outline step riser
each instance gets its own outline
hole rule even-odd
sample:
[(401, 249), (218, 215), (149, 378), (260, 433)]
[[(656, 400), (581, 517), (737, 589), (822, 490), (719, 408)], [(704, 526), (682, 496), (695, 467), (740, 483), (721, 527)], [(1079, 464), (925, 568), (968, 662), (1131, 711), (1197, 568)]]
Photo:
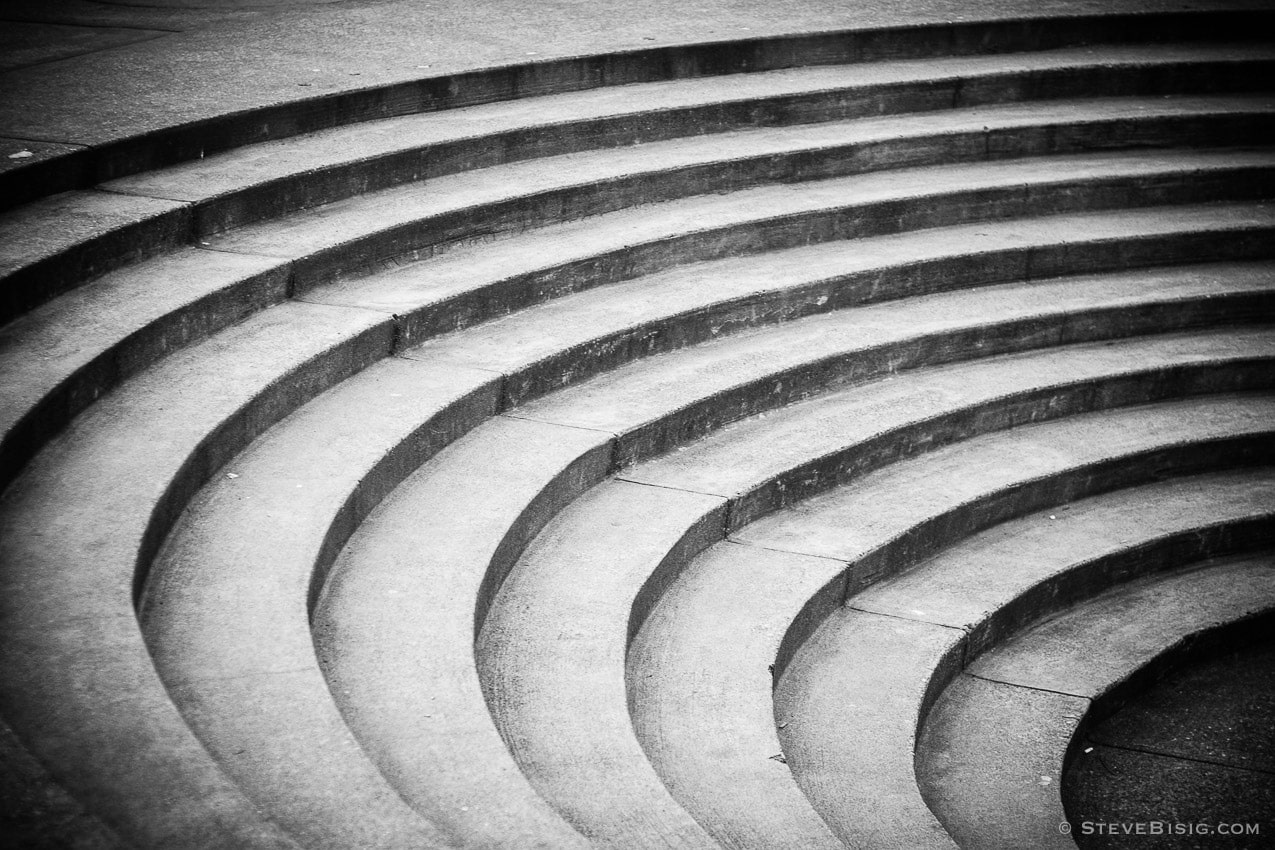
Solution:
[[(864, 204), (849, 202), (845, 207), (709, 229), (628, 247), (548, 271), (571, 291), (662, 270), (680, 264), (845, 239), (1023, 215), (1175, 203), (1257, 200), (1270, 196), (1275, 185), (1275, 170), (1256, 167), (1242, 167), (1209, 174), (1168, 174), (1152, 178), (1119, 178), (1035, 186), (1025, 192), (1023, 187), (987, 189)], [(543, 210), (520, 199), (503, 207), (422, 220), (329, 248), (294, 260), (294, 287), (298, 294), (340, 277), (370, 274), (388, 267), (428, 258), (475, 241), (476, 229), (482, 242), (503, 231), (518, 232), (546, 222)], [(563, 197), (548, 197), (547, 206), (555, 223), (608, 212), (638, 203), (639, 198), (604, 198), (591, 189), (576, 195), (581, 207), (572, 208)], [(683, 184), (671, 176), (667, 185), (676, 193)], [(643, 181), (641, 188), (649, 192), (650, 183)]]
[(809, 600), (784, 634), (773, 672), (774, 682), (780, 679), (794, 655), (833, 611), (850, 602), (855, 594), (877, 582), (897, 574), (965, 538), (1003, 522), (1075, 500), (1168, 477), (1268, 465), (1275, 461), (1275, 434), (1270, 432), (1171, 447), (1068, 470), (1067, 474), (1034, 481), (1006, 491), (997, 492), (912, 527), (907, 533), (861, 558)]
[(48, 440), (105, 393), (168, 354), (206, 338), (260, 310), (281, 302), (286, 298), (291, 271), (289, 265), (283, 264), (265, 273), (245, 277), (234, 285), (216, 292), (139, 330), (79, 369), (27, 411), (0, 439), (0, 490), (7, 485)]
[[(1046, 387), (1036, 392), (1020, 394), (961, 409), (896, 430), (788, 470), (755, 489), (729, 499), (723, 535), (729, 535), (765, 515), (804, 500), (894, 463), (986, 434), (1028, 424), (1053, 420), (1080, 414), (1208, 394), (1265, 390), (1275, 388), (1275, 371), (1269, 358), (1186, 366), (1079, 384)], [(627, 627), (630, 643), (660, 599), (664, 590), (685, 565), (672, 563), (669, 575), (653, 576), (638, 595)], [(839, 591), (830, 586), (831, 597), (821, 602), (837, 605)], [(801, 642), (812, 633), (817, 624), (801, 631)]]
[(393, 327), (387, 321), (349, 339), (280, 378), (207, 435), (170, 481), (152, 513), (140, 547), (134, 577), (133, 596), (135, 605), (140, 601), (151, 565), (170, 530), (200, 488), (241, 450), (273, 425), (327, 389), (389, 355), (393, 334)]
[(1269, 255), (1275, 230), (1252, 232), (1217, 232), (1185, 238), (1181, 235), (1145, 237), (1118, 242), (1072, 243), (945, 257), (842, 276), (800, 287), (722, 303), (672, 321), (644, 325), (619, 336), (595, 341), (583, 348), (569, 349), (505, 377), (501, 407), (506, 410), (569, 384), (581, 381), (646, 356), (684, 348), (742, 330), (836, 310), (897, 299), (1040, 277), (1062, 276), (1074, 272), (1105, 272), (1185, 262), (1205, 262), (1215, 259), (1262, 259)]
[(732, 500), (728, 517), (728, 533), (742, 528), (756, 519), (898, 461), (986, 433), (1089, 412), (1207, 394), (1275, 389), (1275, 360), (1255, 359), (1181, 368), (1127, 376), (1120, 379), (1062, 388), (1052, 386), (1034, 393), (1002, 399), (976, 407), (954, 410), (949, 414), (853, 447), (850, 451), (824, 457), (790, 470), (765, 486)]
[(994, 646), (1005, 642), (1034, 623), (1079, 604), (1119, 585), (1158, 572), (1166, 572), (1210, 559), (1257, 552), (1269, 547), (1275, 540), (1271, 516), (1266, 515), (1239, 522), (1218, 524), (1164, 537), (1145, 545), (1091, 561), (1052, 577), (993, 613), (965, 636), (933, 671), (920, 704), (914, 733), (917, 739), (934, 704), (951, 682), (979, 656)]
[(0, 195), (6, 205), (21, 204), (54, 191), (82, 187), (249, 144), (369, 120), (613, 85), (786, 68), (795, 66), (1035, 50), (1105, 41), (1125, 43), (1255, 41), (1272, 28), (1272, 14), (1263, 11), (1198, 14), (1121, 15), (904, 28), (671, 47), (560, 60), (412, 81), (368, 90), (339, 93), (170, 128), (14, 169), (0, 177)]
[(740, 419), (826, 391), (886, 376), (898, 371), (1043, 348), (1234, 323), (1249, 315), (1254, 322), (1269, 316), (1273, 304), (1269, 294), (1240, 295), (1225, 307), (1212, 300), (1077, 312), (1060, 319), (1026, 319), (919, 338), (812, 363), (715, 395), (665, 418), (618, 437), (614, 469), (620, 469), (642, 459), (665, 452)]
[[(948, 257), (899, 269), (846, 277), (845, 281), (861, 280), (889, 291), (897, 283), (898, 287), (925, 287), (924, 292), (956, 288), (978, 281), (991, 283), (1184, 262), (1259, 259), (1271, 256), (1271, 228), (1255, 227), (1195, 234), (1144, 237), (1123, 241), (1096, 241)], [(399, 316), (398, 350), (404, 350), (437, 336), (580, 291), (665, 270), (672, 263), (663, 244), (648, 248), (638, 247), (511, 277)], [(853, 286), (846, 288), (840, 278), (818, 285), (810, 302), (797, 295), (790, 318), (819, 310), (818, 299), (826, 295), (843, 306), (860, 302)], [(696, 257), (679, 257), (680, 262), (733, 256), (736, 249), (751, 250), (757, 243), (741, 237), (738, 244), (711, 244)], [(511, 399), (524, 400), (537, 393), (535, 389), (511, 391)], [(930, 280), (945, 282), (932, 290), (926, 285)]]
[[(1079, 723), (1064, 756), (1062, 774), (1066, 773), (1085, 747), (1090, 731), (1117, 712), (1127, 703), (1157, 684), (1198, 663), (1242, 647), (1256, 645), (1268, 641), (1275, 627), (1275, 611), (1267, 611), (1191, 635), (1163, 652), (1089, 703), (1089, 709)], [(1237, 550), (1236, 554), (1259, 549), (1255, 547)], [(1066, 795), (1067, 785), (1065, 779), (1061, 791)], [(1218, 552), (1217, 557), (1230, 553)], [(1265, 541), (1268, 546), (1271, 541), (1268, 536)]]
[(6, 324), (30, 310), (105, 273), (190, 243), (195, 240), (194, 215), (191, 207), (180, 207), (167, 212), (83, 241), (68, 250), (19, 269), (0, 280), (0, 325)]
[[(1102, 68), (1008, 73), (986, 77), (945, 79), (921, 83), (873, 86), (667, 110), (498, 133), (405, 151), (370, 160), (270, 181), (245, 190), (199, 203), (195, 211), (195, 231), (206, 236), (236, 227), (411, 182), (538, 158), (752, 128), (798, 125), (876, 116), (1051, 99), (1167, 94), (1179, 95), (1260, 92), (1275, 88), (1275, 61), (1189, 63), (1153, 68)], [(1239, 143), (1218, 134), (1216, 144)]]

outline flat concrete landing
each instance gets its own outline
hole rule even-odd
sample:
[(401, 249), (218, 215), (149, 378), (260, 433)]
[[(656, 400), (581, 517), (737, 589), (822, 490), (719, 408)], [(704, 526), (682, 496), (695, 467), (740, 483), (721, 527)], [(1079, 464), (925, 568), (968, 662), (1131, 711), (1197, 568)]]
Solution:
[(979, 20), (1215, 8), (1262, 9), (1270, 6), (1263, 0), (1010, 0), (896, 0), (888, 4), (858, 0), (649, 0), (640, 3), (605, 0), (582, 5), (578, 0), (308, 0), (155, 0), (141, 4), (12, 0), (0, 7), (0, 52), (0, 131), (0, 168), (24, 161), (23, 150), (40, 155), (40, 142), (92, 146), (234, 112), (477, 69), (585, 55), (702, 42), (745, 40), (777, 35)]

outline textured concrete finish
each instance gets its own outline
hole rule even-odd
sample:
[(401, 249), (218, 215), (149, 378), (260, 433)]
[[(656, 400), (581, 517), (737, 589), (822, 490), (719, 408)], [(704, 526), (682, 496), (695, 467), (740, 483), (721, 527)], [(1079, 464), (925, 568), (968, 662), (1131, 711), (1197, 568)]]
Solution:
[[(939, 700), (919, 740), (918, 779), (934, 811), (958, 840), (992, 848), (1060, 841), (1058, 824), (1065, 820), (1059, 789), (1065, 754), (1078, 725), (1091, 702), (1163, 654), (1180, 648), (1194, 637), (1275, 608), (1275, 574), (1269, 554), (1146, 579), (1113, 590), (1028, 631), (977, 660)], [(1069, 659), (1063, 671), (1050, 668), (1064, 657)], [(998, 718), (994, 726), (985, 722), (988, 717)]]
[(583, 847), (587, 843), (537, 795), (512, 758), (488, 716), (474, 660), (473, 640), (490, 598), (521, 551), (551, 517), (606, 474), (612, 440), (608, 435), (500, 416), (475, 429), (422, 466), (360, 528), (340, 558), (314, 615), (315, 646), (336, 701), (356, 737), (399, 793), (462, 846)]
[[(1173, 629), (1206, 634), (1193, 648), (1238, 641), (1255, 629), (1243, 559), (1270, 547), (1275, 371), (1275, 10), (1262, 0), (1208, 0), (1189, 10), (1159, 0), (864, 3), (712, 0), (699, 4), (420, 0), (155, 0), (154, 4), (12, 0), (0, 89), (0, 844), (148, 848), (767, 848), (1039, 846), (1040, 817), (1060, 817), (1059, 771), (1086, 706), (1098, 717), (1179, 659)], [(1151, 579), (1211, 589), (1158, 623)]]
[(556, 516), (526, 550), (494, 598), (476, 648), (484, 692), (494, 720), (518, 762), (540, 792), (577, 830), (606, 847), (713, 847), (713, 841), (672, 799), (632, 736), (625, 699), (624, 662), (629, 614), (646, 580), (666, 562), (674, 566), (720, 536), (724, 516), (723, 499), (621, 482), (600, 484)]
[[(988, 634), (1002, 639), (1028, 620), (1046, 616), (1094, 592), (1152, 570), (1232, 550), (1261, 546), (1275, 506), (1275, 481), (1268, 470), (1187, 478), (1120, 490), (1002, 524), (958, 544), (913, 569), (850, 598), (848, 607), (833, 614), (795, 655), (775, 693), (775, 713), (785, 751), (798, 782), (826, 818), (851, 842), (872, 834), (877, 842), (904, 835), (930, 818), (916, 790), (912, 758), (916, 734), (937, 691), (988, 643)], [(881, 793), (889, 803), (859, 799), (865, 793)], [(879, 832), (866, 832), (874, 821)]]

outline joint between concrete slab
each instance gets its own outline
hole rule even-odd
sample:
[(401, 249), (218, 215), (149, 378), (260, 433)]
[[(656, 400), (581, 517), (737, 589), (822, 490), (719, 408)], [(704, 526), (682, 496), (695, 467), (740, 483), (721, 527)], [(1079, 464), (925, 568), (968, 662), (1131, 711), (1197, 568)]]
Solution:
[(613, 476), (615, 480), (622, 481), (639, 485), (652, 487), (697, 495), (702, 495), (719, 498), (727, 500), (727, 512), (729, 515), (730, 507), (734, 504), (734, 499), (729, 495), (702, 490), (697, 490), (650, 482), (628, 478), (621, 474), (617, 474)]
[[(577, 425), (523, 415), (517, 415), (508, 411), (498, 414), (509, 418), (568, 428), (595, 433), (606, 434), (613, 438), (618, 443), (620, 434), (610, 430), (585, 426)], [(511, 408), (512, 411), (518, 408)]]
[(1212, 766), (1264, 776), (1275, 776), (1275, 770), (1266, 770), (1256, 767), (1235, 765), (1226, 762), (1194, 757), (1147, 748), (1092, 742), (1093, 746), (1108, 749), (1154, 756), (1161, 758), (1172, 759), (1192, 763)]
[[(910, 617), (900, 614), (880, 612), (862, 608), (846, 603), (845, 607), (850, 610), (864, 614), (935, 626), (941, 628), (959, 633), (964, 636), (968, 636), (972, 630), (962, 627), (952, 626), (924, 618)], [(967, 661), (962, 661), (962, 668), (966, 665)]]
[(730, 543), (766, 551), (797, 555), (803, 557), (816, 558), (841, 564), (847, 570), (851, 564), (843, 559), (815, 553), (810, 553), (797, 550), (763, 545), (749, 541), (738, 539), (732, 536), (725, 536), (724, 541)]
[(1085, 695), (1028, 685), (1020, 683), (1007, 681), (977, 674), (967, 668), (962, 671), (965, 675), (988, 682), (1025, 690), (1052, 694), (1082, 699), (1092, 705), (1092, 698)]

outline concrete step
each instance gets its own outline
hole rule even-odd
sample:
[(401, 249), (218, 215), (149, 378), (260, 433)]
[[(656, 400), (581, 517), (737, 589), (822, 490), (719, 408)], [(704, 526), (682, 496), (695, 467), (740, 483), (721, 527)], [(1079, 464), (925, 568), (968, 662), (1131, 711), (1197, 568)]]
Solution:
[[(301, 293), (340, 276), (365, 274), (392, 265), (470, 247), (450, 264), (453, 270), (517, 255), (523, 268), (571, 273), (570, 262), (585, 260), (595, 282), (617, 279), (615, 267), (651, 271), (686, 262), (833, 240), (1029, 214), (1041, 210), (1053, 212), (1228, 200), (1252, 200), (1269, 196), (1269, 151), (1221, 149), (1089, 153), (893, 170), (776, 185), (753, 185), (723, 194), (674, 171), (665, 182), (640, 174), (631, 192), (608, 193), (589, 183), (574, 199), (551, 191), (533, 204), (520, 194), (504, 203), (473, 204), (488, 188), (472, 184), (495, 181), (491, 189), (501, 194), (528, 183), (526, 172), (534, 170), (551, 179), (562, 175), (549, 160), (504, 168), (522, 173), (504, 176), (492, 169), (362, 196), (205, 239), (216, 250), (292, 260), (293, 288)], [(536, 227), (527, 240), (497, 239), (498, 249), (488, 243), (503, 235), (518, 235)], [(432, 278), (439, 270), (431, 263), (415, 272)], [(592, 159), (615, 160), (621, 156), (610, 152)], [(715, 150), (701, 139), (701, 150)]]
[[(280, 808), (273, 817), (295, 831), (324, 829), (313, 807), (326, 796), (336, 824), (348, 802), (352, 779), (338, 784), (322, 768), (341, 770), (345, 760), (360, 761), (335, 717), (313, 658), (303, 600), (315, 596), (336, 553), (366, 513), (428, 455), (496, 410), (499, 373), (443, 361), (390, 359), (348, 379), (280, 424), (227, 467), (235, 477), (216, 479), (190, 506), (157, 561), (148, 584), (143, 616), (152, 656), (173, 697), (199, 736), (261, 804)], [(1139, 313), (1146, 313), (1154, 304), (1179, 305), (1192, 319), (1161, 312), (1156, 327), (1207, 320), (1207, 311), (1225, 308), (1229, 317), (1250, 299), (1269, 297), (1269, 268), (1259, 265), (1207, 268), (1202, 275), (1130, 275), (1105, 281), (1107, 293), (1122, 292)], [(320, 761), (285, 789), (261, 763), (260, 753), (285, 751), (291, 745), (291, 755), (277, 761), (294, 767), (312, 757)], [(1065, 291), (1082, 298), (1087, 291), (1076, 279), (1035, 284), (1035, 290), (1059, 293), (1044, 300), (1063, 305), (1058, 320), (1067, 321)], [(287, 712), (258, 712), (245, 717), (241, 710), (249, 692), (261, 701), (278, 700), (290, 707)], [(782, 380), (784, 373), (762, 360), (752, 384)], [(278, 517), (301, 510), (312, 521), (278, 529)], [(1240, 380), (1249, 372), (1238, 362), (1227, 362), (1227, 377), (1208, 380)], [(1232, 354), (1216, 347), (1202, 356), (1216, 368)], [(914, 315), (904, 312), (897, 327), (915, 334)], [(996, 308), (977, 307), (978, 323), (992, 321)], [(287, 688), (268, 698), (264, 680), (279, 688), (286, 679)], [(275, 581), (263, 588), (260, 576), (268, 564)], [(304, 815), (286, 811), (305, 800)], [(1145, 294), (1151, 281), (1161, 290), (1155, 296)], [(302, 682), (308, 682), (310, 697), (302, 699)], [(162, 417), (148, 426), (162, 433)], [(281, 618), (278, 611), (292, 609), (292, 618)]]
[[(550, 844), (558, 840), (527, 825), (493, 834), (490, 814), (481, 807), (482, 796), (495, 786), (516, 824), (521, 807), (542, 806), (526, 786), (516, 795), (519, 775), (486, 715), (470, 646), (476, 625), (485, 620), (487, 602), (527, 543), (556, 512), (606, 474), (616, 440), (610, 434), (514, 418), (516, 411), (477, 428), (414, 473), (358, 530), (339, 559), (314, 617), (315, 644), (336, 699), (354, 732), (402, 794), (481, 842), (503, 841), (524, 846), (538, 835)], [(1083, 409), (1189, 392), (1240, 378), (1245, 360), (1259, 353), (1242, 333), (1232, 332), (1146, 338), (1099, 346), (1079, 346), (915, 372), (792, 407), (789, 423), (811, 422), (802, 440), (789, 432), (767, 442), (771, 449), (793, 447), (776, 464), (729, 452), (748, 422), (670, 455), (627, 469), (620, 476), (640, 483), (728, 496), (732, 518), (761, 490), (802, 492), (792, 480), (805, 482), (812, 466), (832, 463), (835, 446), (846, 459), (885, 435), (925, 447), (954, 435), (950, 419), (984, 429)], [(713, 488), (686, 474), (697, 466), (728, 478), (736, 471), (752, 472), (755, 484)], [(939, 418), (927, 420), (926, 409), (899, 404), (904, 399), (928, 399)], [(987, 416), (988, 406), (1011, 412), (1007, 421)], [(863, 421), (863, 436), (845, 430), (847, 421)], [(712, 443), (728, 447), (714, 458), (701, 450)], [(925, 437), (910, 432), (906, 422), (921, 423)], [(1253, 374), (1269, 373), (1269, 366), (1254, 361)], [(756, 423), (776, 424), (787, 410)], [(890, 411), (903, 420), (896, 425), (884, 418)]]
[[(1160, 292), (1146, 290), (1146, 279), (1137, 274), (1052, 279), (931, 295), (808, 317), (768, 328), (745, 331), (717, 341), (641, 360), (518, 407), (519, 417), (619, 434), (614, 462), (617, 467), (669, 449), (749, 415), (771, 410), (817, 393), (912, 368), (981, 356), (1227, 322), (1246, 314), (1255, 319), (1263, 313), (1259, 304), (1207, 318), (1209, 302), (1196, 302), (1190, 290), (1211, 285), (1207, 280), (1168, 279)], [(1164, 298), (1163, 307), (1147, 310), (1146, 296)], [(1126, 312), (1127, 298), (1143, 307)], [(1066, 319), (1059, 325), (1050, 315)]]
[[(645, 611), (655, 608), (628, 650), (630, 712), (640, 741), (668, 786), (701, 822), (719, 824), (715, 836), (729, 843), (812, 843), (825, 828), (791, 782), (791, 775), (770, 759), (780, 753), (773, 724), (767, 667), (781, 673), (802, 636), (840, 603), (840, 581), (864, 567), (848, 555), (779, 551), (769, 540), (749, 546), (747, 526), (678, 574), (676, 566), (644, 587), (630, 617), (630, 631), (643, 622)], [(833, 821), (839, 837), (853, 845), (925, 845), (931, 838), (943, 844), (947, 838), (927, 824), (923, 808), (889, 810), (881, 800), (907, 801), (869, 785), (837, 789), (848, 810), (855, 812), (855, 830)], [(759, 422), (749, 435), (726, 440), (726, 431), (703, 442), (725, 449), (686, 463), (691, 468), (728, 470), (731, 460), (749, 469), (760, 484), (780, 465), (764, 457), (767, 446), (780, 446), (794, 433), (781, 422), (772, 428)], [(849, 392), (838, 417), (814, 415), (808, 420), (808, 458), (835, 445), (830, 435), (845, 428), (842, 421), (863, 422), (862, 431), (876, 428), (875, 416), (883, 414), (889, 429), (888, 404), (855, 405)], [(1020, 428), (901, 463), (842, 486), (862, 492), (865, 505), (885, 494), (871, 489), (874, 481), (933, 464), (985, 444), (1009, 443), (1032, 430)], [(883, 455), (896, 456), (934, 448), (929, 439), (941, 426), (919, 434), (914, 448), (876, 449), (871, 439), (856, 444), (853, 432), (843, 437), (842, 449), (859, 467), (859, 476)], [(854, 522), (841, 517), (847, 537), (893, 509), (901, 526), (909, 520), (897, 505), (889, 501), (874, 511), (864, 507)], [(883, 560), (896, 570), (907, 563), (890, 542), (867, 560)], [(725, 470), (726, 486), (706, 492), (729, 493), (744, 475)], [(912, 789), (911, 799), (919, 803), (913, 784), (888, 783), (889, 771), (881, 772), (882, 787)], [(862, 773), (871, 748), (865, 745), (852, 776)], [(667, 474), (651, 480), (676, 488), (682, 479)], [(774, 516), (774, 521), (805, 509), (800, 504)], [(999, 399), (1002, 412), (1017, 407), (1012, 399)], [(975, 385), (984, 377), (971, 370), (966, 381)], [(879, 812), (876, 832), (865, 811)], [(1040, 428), (1068, 429), (1067, 419)], [(1108, 411), (1113, 419), (1132, 414), (1128, 411)], [(751, 437), (751, 456), (739, 449)], [(1088, 414), (1077, 421), (1102, 419), (1100, 414)], [(1067, 393), (1055, 390), (1065, 410)], [(896, 444), (906, 440), (897, 432), (890, 436)], [(918, 648), (932, 644), (917, 636)], [(860, 743), (875, 740), (868, 730)], [(726, 782), (709, 781), (710, 776), (726, 777)]]
[[(673, 840), (697, 841), (673, 801), (687, 805), (687, 797), (660, 783), (629, 727), (629, 705), (640, 730), (644, 714), (640, 696), (625, 697), (624, 656), (636, 657), (626, 638), (641, 624), (640, 615), (670, 585), (690, 558), (722, 537), (725, 519), (725, 498), (620, 480), (596, 486), (549, 522), (520, 558), (493, 600), (475, 651), (488, 705), (509, 748), (544, 797), (583, 831), (635, 847)], [(919, 532), (945, 519), (955, 534), (976, 530), (986, 517), (1008, 510), (1006, 494), (1022, 497), (1037, 487), (1042, 501), (1147, 478), (1150, 456), (1161, 474), (1231, 464), (1262, 454), (1270, 399), (1262, 398), (1182, 402), (1075, 417), (972, 440), (958, 447), (970, 456), (987, 452), (967, 469), (985, 468), (988, 458), (1010, 453), (1036, 456), (1039, 467), (1003, 471), (1004, 481), (965, 475), (971, 489), (984, 494), (966, 502), (958, 489), (945, 493), (948, 507), (926, 506), (933, 519), (897, 514), (899, 530), (870, 548), (864, 534), (856, 541), (870, 562), (902, 547), (891, 540), (912, 525)], [(737, 667), (718, 657), (686, 682), (694, 697), (681, 702), (670, 726), (695, 745), (677, 750), (678, 769), (697, 777), (703, 793), (736, 813), (777, 799), (743, 793), (767, 782), (761, 771), (778, 745), (759, 753), (756, 734), (774, 740), (769, 691), (740, 670), (761, 670), (777, 656), (789, 616), (764, 627), (738, 615), (742, 601), (736, 593), (729, 608), (716, 622), (748, 620), (753, 638), (735, 634), (714, 647), (767, 644), (767, 652), (750, 652), (753, 667)], [(804, 552), (818, 583), (800, 585), (786, 572), (784, 589), (756, 597), (770, 603), (781, 597), (795, 601), (794, 615), (821, 588), (847, 572), (845, 560)], [(797, 550), (762, 519), (711, 551), (742, 548), (769, 559), (774, 550)], [(687, 807), (718, 840), (741, 841), (753, 832), (731, 832), (732, 822)], [(731, 695), (729, 720), (712, 725), (721, 703), (713, 699), (717, 673)], [(663, 675), (661, 666), (630, 668), (629, 682), (653, 683)], [(903, 467), (936, 466), (953, 457), (955, 449), (932, 453)], [(898, 506), (868, 477), (862, 492), (872, 491), (884, 511)], [(1069, 449), (1041, 459), (1040, 444), (1060, 444), (1069, 435)], [(677, 733), (667, 726), (652, 737), (664, 742)], [(834, 520), (843, 531), (848, 523), (838, 503)], [(741, 766), (733, 757), (745, 749), (753, 759)], [(811, 526), (817, 508), (799, 515)], [(858, 576), (865, 565), (858, 562), (847, 573)], [(1023, 498), (1023, 511), (1032, 509), (1033, 499)], [(754, 696), (741, 705), (750, 686)]]
[(935, 111), (1041, 99), (1263, 91), (1275, 81), (1275, 52), (1263, 44), (1102, 44), (1020, 53), (806, 67), (615, 86), (370, 121), (254, 145), (102, 183), (110, 191), (192, 203), (197, 233), (204, 235), (396, 185), (528, 159), (755, 127), (788, 126), (927, 110)]
[(917, 741), (917, 778), (931, 808), (957, 840), (991, 848), (1021, 847), (1026, 840), (1037, 846), (1069, 846), (1073, 840), (1060, 834), (1058, 824), (1066, 821), (1059, 790), (1068, 748), (1091, 708), (1119, 685), (1150, 665), (1168, 665), (1173, 656), (1204, 640), (1227, 645), (1227, 628), (1267, 634), (1275, 601), (1275, 558), (1265, 553), (1133, 582), (1043, 623), (985, 655), (957, 678), (937, 701)]
[[(963, 667), (1034, 620), (1059, 612), (1108, 588), (1152, 572), (1268, 545), (1275, 502), (1275, 479), (1268, 468), (1188, 477), (1115, 491), (1007, 522), (965, 540), (893, 579), (886, 580), (849, 599), (846, 607), (834, 612), (795, 655), (775, 689), (774, 710), (780, 741), (793, 777), (814, 806), (846, 843), (952, 845), (919, 793), (913, 757), (917, 733), (934, 699)], [(957, 833), (957, 841), (980, 841), (982, 833)], [(868, 799), (889, 801), (888, 805), (867, 806)]]
[[(728, 75), (732, 83), (756, 73), (806, 66), (852, 64), (868, 69), (880, 62), (923, 58), (927, 60), (1085, 46), (1101, 42), (1126, 47), (1167, 44), (1196, 45), (1258, 43), (1271, 18), (1264, 10), (1212, 8), (1204, 12), (1106, 13), (1095, 16), (1060, 9), (1040, 19), (966, 20), (921, 26), (888, 26), (890, 15), (878, 21), (878, 28), (691, 43), (476, 68), (470, 61), (460, 63), (470, 69), (415, 79), (392, 73), (398, 81), (387, 85), (353, 86), (315, 96), (294, 90), (266, 105), (219, 114), (200, 108), (180, 111), (181, 123), (146, 126), (140, 133), (107, 128), (90, 149), (38, 144), (40, 155), (8, 164), (1, 175), (7, 204), (19, 204), (48, 193), (75, 188), (264, 141), (289, 138), (319, 130), (415, 113), (441, 114), (468, 106), (667, 80), (681, 80)], [(961, 92), (955, 77), (938, 98), (943, 107)], [(1232, 78), (1222, 67), (1216, 78)], [(1091, 70), (1106, 80), (1116, 75)]]
[[(638, 355), (697, 342), (747, 326), (914, 292), (1068, 272), (1074, 268), (1097, 269), (1270, 254), (1269, 215), (1264, 206), (1233, 205), (1052, 216), (821, 245), (691, 266), (646, 276), (469, 331), (460, 344), (476, 356), (457, 351), (456, 337), (445, 337), (405, 355), (456, 360), (507, 374), (503, 403), (512, 404), (560, 385), (564, 375), (586, 376)], [(94, 399), (156, 358), (283, 297), (288, 263), (193, 250), (109, 275), (0, 329), (0, 361), (11, 393), (0, 411), (0, 480), (7, 480), (53, 434)], [(580, 284), (510, 271), (510, 265), (541, 256), (543, 245), (534, 252), (490, 255), (478, 275), (473, 262), (449, 262), (451, 281), (435, 266), (431, 276), (389, 274), (313, 291), (307, 300), (396, 313), (396, 347), (402, 350), (420, 339), (553, 297)], [(82, 323), (89, 314), (94, 318), (85, 331), (69, 334), (66, 325)], [(533, 369), (513, 369), (534, 357), (541, 362)], [(158, 298), (153, 289), (162, 281), (169, 296)]]
[[(1100, 824), (1159, 820), (1155, 812), (1170, 804), (1179, 823), (1242, 824), (1235, 834), (1211, 839), (1211, 843), (1237, 849), (1252, 843), (1269, 828), (1262, 822), (1275, 807), (1275, 742), (1268, 733), (1275, 697), (1275, 644), (1266, 625), (1250, 622), (1251, 627), (1228, 635), (1223, 646), (1214, 640), (1196, 641), (1187, 651), (1174, 654), (1172, 669), (1157, 671), (1156, 680), (1130, 694), (1101, 699), (1091, 709), (1082, 735), (1072, 740), (1070, 761), (1062, 780), (1063, 805), (1078, 842), (1093, 843)], [(1163, 844), (1180, 846), (1193, 840), (1189, 828), (1167, 825), (1143, 828), (1144, 835), (1100, 836), (1096, 840), (1126, 848), (1156, 829)]]
[[(464, 241), (483, 240), (542, 224), (693, 195), (745, 188), (779, 180), (809, 180), (892, 167), (1135, 146), (1212, 146), (1261, 145), (1272, 135), (1270, 95), (1100, 99), (951, 110), (936, 114), (750, 130), (549, 157), (455, 173), (326, 204), (305, 212), (279, 210), (278, 217), (214, 235), (197, 222), (197, 203), (96, 191), (62, 194), (0, 215), (0, 231), (9, 256), (0, 256), (4, 292), (0, 320), (6, 321), (100, 273), (196, 239), (219, 250), (294, 258), (298, 289), (403, 256), (429, 254)], [(309, 171), (295, 179), (318, 181)], [(248, 172), (232, 165), (240, 179)], [(72, 229), (56, 223), (78, 221)]]
[(262, 314), (135, 377), (125, 390), (103, 397), (42, 451), (0, 498), (1, 619), (6, 638), (0, 651), (0, 713), (53, 777), (130, 841), (156, 846), (292, 846), (278, 827), (264, 820), (204, 749), (169, 700), (137, 627), (133, 601), (165, 533), (203, 481), (270, 424), (324, 388), (388, 353), (392, 327), (377, 313), (295, 303)]
[(192, 500), (152, 566), (139, 615), (153, 663), (175, 705), (215, 759), (267, 815), (308, 846), (402, 848), (441, 845), (443, 836), (405, 806), (360, 748), (341, 718), (316, 663), (307, 620), (312, 587), (321, 586), (328, 562), (371, 508), (408, 473), (438, 449), (494, 412), (498, 376), (476, 370), (440, 370), (391, 356), (328, 391), (253, 442)]

